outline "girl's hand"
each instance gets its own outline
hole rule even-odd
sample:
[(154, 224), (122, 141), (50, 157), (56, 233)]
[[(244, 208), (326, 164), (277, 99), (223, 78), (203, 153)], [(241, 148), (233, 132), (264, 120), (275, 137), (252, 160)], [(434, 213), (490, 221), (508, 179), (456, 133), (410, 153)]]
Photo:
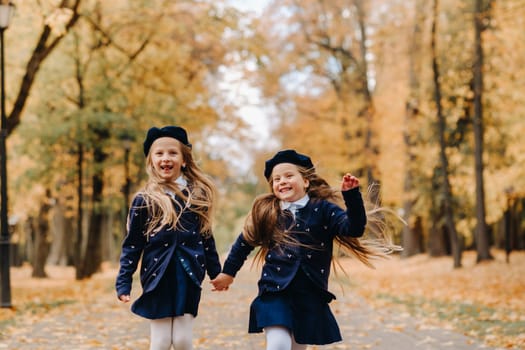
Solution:
[(129, 302), (131, 298), (130, 299), (130, 295), (121, 295), (118, 297), (121, 302), (125, 303)]
[(346, 173), (343, 177), (341, 184), (341, 190), (343, 191), (347, 191), (351, 189), (355, 188), (359, 186), (359, 179), (349, 173)]
[(224, 273), (220, 273), (216, 278), (209, 282), (213, 285), (213, 287), (212, 291), (223, 291), (228, 290), (230, 284), (232, 284), (234, 279), (233, 277), (229, 275)]

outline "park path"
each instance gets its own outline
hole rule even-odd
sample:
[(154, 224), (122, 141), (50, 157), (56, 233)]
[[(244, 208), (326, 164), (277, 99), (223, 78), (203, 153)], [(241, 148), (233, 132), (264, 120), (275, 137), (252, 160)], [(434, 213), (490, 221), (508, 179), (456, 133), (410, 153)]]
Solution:
[[(117, 301), (113, 289), (113, 280), (108, 276), (107, 290), (94, 300), (89, 298), (90, 291), (86, 290), (86, 301), (63, 305), (38, 312), (47, 312), (43, 318), (42, 315), (25, 315), (20, 317), (1, 334), (0, 349), (19, 350), (48, 350), (65, 349), (72, 350), (95, 349), (121, 350), (128, 349), (148, 349), (149, 326), (148, 321), (134, 315), (129, 310), (129, 304), (122, 304)], [(349, 288), (345, 288), (344, 294), (341, 290), (334, 290), (339, 298), (332, 304), (332, 308), (339, 322), (343, 337), (343, 342), (321, 347), (312, 347), (308, 350), (349, 349), (404, 350), (431, 350), (442, 349), (459, 350), (492, 349), (483, 345), (479, 342), (450, 330), (434, 327), (404, 314), (394, 313), (386, 309), (375, 310)], [(204, 282), (202, 300), (194, 331), (194, 349), (230, 349), (241, 350), (264, 349), (264, 338), (262, 334), (250, 335), (246, 332), (249, 305), (256, 293), (256, 283), (258, 272), (248, 264), (241, 270), (229, 292), (212, 292), (208, 279)], [(132, 296), (136, 297), (136, 289)]]

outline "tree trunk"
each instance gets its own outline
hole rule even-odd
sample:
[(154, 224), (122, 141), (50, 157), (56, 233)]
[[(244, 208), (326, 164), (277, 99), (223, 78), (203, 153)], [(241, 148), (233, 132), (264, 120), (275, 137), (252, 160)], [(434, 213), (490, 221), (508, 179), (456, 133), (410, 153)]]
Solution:
[(79, 141), (78, 146), (77, 171), (78, 184), (77, 185), (77, 229), (75, 242), (74, 247), (74, 263), (76, 270), (76, 279), (79, 280), (84, 278), (83, 266), (84, 256), (82, 246), (83, 248), (83, 221), (84, 217), (83, 204), (83, 165), (84, 151), (83, 146)]
[(437, 112), (440, 153), (440, 168), (442, 180), (441, 188), (443, 201), (443, 206), (445, 219), (445, 223), (450, 239), (455, 269), (461, 267), (461, 249), (457, 231), (455, 225), (452, 207), (453, 209), (452, 201), (453, 197), (449, 179), (448, 160), (446, 152), (446, 143), (445, 139), (446, 121), (443, 114), (440, 75), (437, 59), (436, 39), (437, 35), (438, 7), (438, 0), (434, 0), (433, 7), (432, 30), (431, 48), (432, 54), (432, 62), (434, 89), (434, 95)]
[[(29, 96), (38, 71), (44, 61), (57, 46), (66, 35), (62, 35), (53, 37), (51, 27), (46, 24), (43, 28), (37, 43), (27, 64), (25, 73), (22, 80), (21, 85), (11, 112), (7, 118), (7, 133), (9, 136), (20, 123), (22, 112)], [(59, 7), (68, 9), (72, 11), (72, 15), (68, 22), (64, 26), (66, 34), (76, 23), (80, 16), (78, 9), (82, 0), (75, 0), (68, 6), (69, 1), (62, 1)]]
[(102, 128), (94, 128), (96, 142), (94, 142), (94, 174), (92, 177), (92, 205), (85, 252), (82, 264), (81, 274), (82, 278), (90, 277), (99, 270), (102, 260), (102, 237), (105, 230), (104, 222), (105, 214), (103, 199), (104, 177), (103, 165), (107, 155), (104, 151), (102, 146), (104, 142), (109, 136), (109, 130)]
[(413, 218), (412, 209), (416, 199), (416, 192), (414, 185), (416, 156), (414, 150), (416, 143), (413, 139), (413, 130), (414, 120), (418, 117), (419, 111), (419, 91), (420, 87), (419, 80), (421, 64), (420, 59), (421, 55), (422, 31), (422, 26), (425, 21), (424, 8), (426, 0), (416, 0), (415, 4), (414, 27), (413, 34), (411, 40), (409, 71), (410, 94), (406, 105), (403, 136), (406, 149), (404, 189), (403, 214), (404, 219), (407, 224), (403, 226), (402, 235), (402, 246), (403, 248), (402, 257), (409, 257), (422, 252), (423, 243), (422, 245), (421, 218), (419, 217)]
[(54, 214), (51, 221), (52, 225), (52, 241), (49, 254), (48, 260), (48, 264), (53, 265), (66, 265), (66, 260), (67, 242), (70, 235), (66, 235), (65, 226), (64, 228), (65, 220), (64, 213), (65, 209), (61, 202), (57, 201), (54, 207)]
[(431, 223), (428, 241), (428, 252), (431, 257), (437, 257), (450, 255), (450, 240), (444, 224), (445, 220), (443, 201), (440, 198), (440, 179), (436, 171), (434, 169), (434, 174), (431, 180), (432, 185), (431, 188), (431, 194), (430, 198), (432, 199), (429, 217)]
[(483, 21), (485, 17), (483, 10), (482, 0), (475, 0), (474, 22), (475, 26), (475, 46), (473, 70), (474, 110), (473, 125), (475, 145), (474, 151), (475, 159), (476, 199), (476, 216), (477, 220), (476, 229), (476, 240), (477, 262), (494, 259), (490, 253), (489, 240), (486, 221), (485, 194), (484, 190), (483, 163), (483, 113), (482, 104), (483, 82), (483, 50), (482, 43)]
[(113, 231), (113, 226), (115, 225), (116, 217), (118, 221), (119, 214), (118, 212), (111, 210), (107, 211), (104, 217), (104, 221), (103, 232), (107, 232), (106, 233), (102, 240), (102, 247), (101, 252), (102, 250), (101, 259), (103, 261), (115, 261), (114, 258), (116, 259), (115, 253), (117, 249), (115, 243)]
[(358, 22), (361, 38), (360, 43), (360, 83), (365, 103), (363, 109), (358, 114), (365, 117), (366, 122), (365, 139), (365, 143), (364, 147), (367, 154), (366, 161), (366, 175), (369, 186), (372, 185), (377, 188), (371, 192), (370, 200), (374, 203), (380, 204), (380, 192), (379, 171), (377, 167), (379, 154), (379, 148), (375, 142), (374, 127), (375, 107), (370, 86), (368, 71), (368, 35), (366, 25), (366, 12), (364, 6), (363, 0), (354, 0), (358, 16)]
[[(42, 204), (41, 204), (38, 216), (34, 222), (33, 228), (34, 236), (34, 245), (32, 267), (33, 265), (32, 277), (39, 278), (46, 278), (47, 274), (45, 268), (46, 263), (50, 249), (51, 243), (50, 245), (49, 220), (49, 213), (52, 207), (50, 203), (51, 197), (50, 199), (47, 195)], [(45, 192), (49, 195), (49, 191)]]
[[(86, 256), (84, 252), (84, 209), (83, 205), (84, 201), (83, 183), (84, 147), (80, 137), (77, 137), (78, 141), (77, 146), (78, 151), (77, 164), (77, 176), (78, 180), (77, 195), (77, 228), (75, 244), (75, 255), (76, 279), (79, 280), (86, 277), (85, 262)], [(79, 110), (82, 111), (85, 107), (84, 71), (79, 58), (80, 54), (79, 43), (79, 35), (74, 35), (76, 52), (75, 67), (76, 76), (75, 76), (78, 87), (78, 96), (77, 105)], [(77, 136), (80, 136), (84, 132), (80, 120), (77, 129)]]
[(76, 267), (75, 262), (77, 259), (78, 252), (75, 249), (76, 239), (75, 232), (75, 218), (71, 217), (65, 217), (64, 220), (64, 228), (66, 239), (66, 247), (65, 260), (66, 258), (65, 265), (70, 266)]
[(448, 234), (445, 228), (437, 223), (433, 223), (430, 229), (429, 237), (428, 252), (429, 256), (434, 257), (440, 257), (450, 255), (447, 248), (449, 240), (448, 238)]

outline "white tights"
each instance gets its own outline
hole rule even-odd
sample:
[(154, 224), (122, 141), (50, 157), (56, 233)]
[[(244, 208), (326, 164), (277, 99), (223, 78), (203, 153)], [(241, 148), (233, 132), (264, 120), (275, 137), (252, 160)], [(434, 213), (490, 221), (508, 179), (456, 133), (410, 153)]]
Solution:
[(150, 350), (170, 350), (172, 345), (175, 350), (192, 350), (193, 324), (194, 317), (190, 314), (184, 314), (183, 316), (173, 317), (151, 320), (150, 325)]
[(278, 326), (272, 326), (264, 328), (266, 336), (266, 344), (267, 342), (266, 350), (307, 350), (307, 345), (301, 344), (297, 344), (291, 333), (287, 328)]

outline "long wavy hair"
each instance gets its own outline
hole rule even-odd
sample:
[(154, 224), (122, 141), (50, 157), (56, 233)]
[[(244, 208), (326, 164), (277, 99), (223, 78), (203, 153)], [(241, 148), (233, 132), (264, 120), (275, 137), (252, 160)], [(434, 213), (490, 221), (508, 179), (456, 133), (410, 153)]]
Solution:
[[(289, 234), (290, 230), (284, 227), (280, 219), (283, 214), (280, 204), (280, 200), (273, 194), (273, 181), (270, 177), (269, 185), (272, 192), (258, 196), (255, 200), (245, 222), (243, 232), (243, 236), (250, 245), (261, 247), (256, 255), (255, 261), (259, 263), (263, 261), (268, 251), (276, 246), (285, 245), (301, 245)], [(352, 255), (367, 266), (372, 267), (371, 259), (384, 257), (393, 252), (402, 249), (392, 243), (392, 228), (387, 219), (393, 215), (398, 216), (389, 209), (383, 208), (367, 200), (373, 188), (370, 188), (364, 197), (367, 220), (367, 225), (364, 236), (360, 238), (335, 236), (335, 247), (340, 255)], [(317, 175), (314, 168), (309, 169), (302, 167), (296, 166), (303, 178), (309, 181), (307, 193), (312, 201), (321, 200), (327, 200), (340, 206), (344, 203), (341, 192), (330, 187), (326, 180)]]
[[(198, 215), (200, 222), (200, 231), (203, 236), (210, 236), (212, 233), (212, 220), (215, 207), (216, 193), (216, 188), (214, 183), (200, 168), (193, 159), (191, 148), (181, 143), (180, 143), (183, 159), (186, 165), (182, 169), (182, 174), (186, 178), (188, 185), (186, 190), (181, 190), (174, 182), (167, 182), (161, 178), (155, 169), (149, 153), (146, 158), (146, 171), (148, 175), (148, 180), (143, 189), (138, 194), (142, 195), (145, 201), (145, 205), (148, 209), (150, 219), (145, 233), (148, 237), (154, 234), (163, 227), (167, 225), (175, 229), (185, 230), (183, 226), (180, 222), (180, 218), (184, 210), (189, 210)], [(167, 195), (167, 191), (175, 194), (178, 200), (174, 200), (171, 196)]]

